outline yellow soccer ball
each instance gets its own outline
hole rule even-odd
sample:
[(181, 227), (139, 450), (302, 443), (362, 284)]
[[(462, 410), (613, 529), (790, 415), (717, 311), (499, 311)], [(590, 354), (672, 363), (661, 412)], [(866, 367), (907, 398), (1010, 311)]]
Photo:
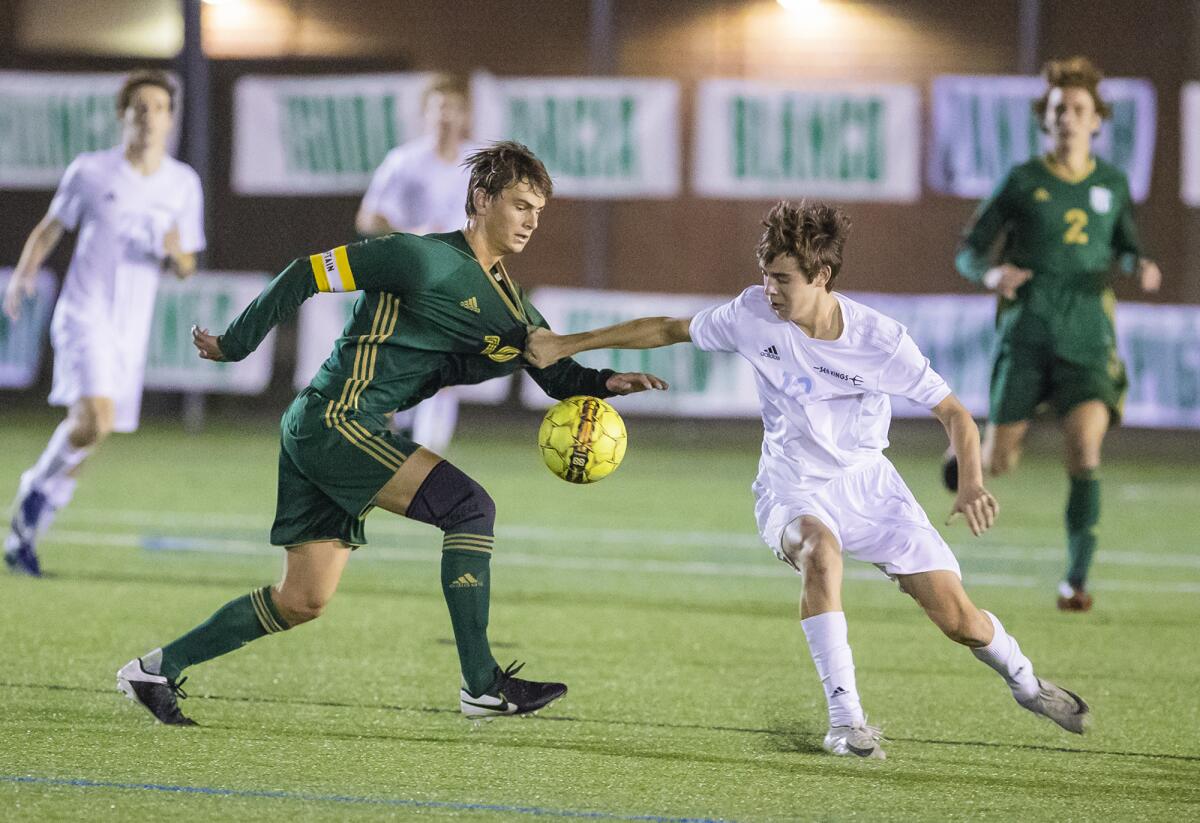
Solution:
[(595, 482), (611, 474), (620, 464), (625, 454), (627, 433), (624, 422), (616, 410), (602, 399), (589, 396), (574, 396), (558, 402), (548, 410), (539, 429), (538, 442), (544, 462), (553, 473), (568, 482), (583, 484)]

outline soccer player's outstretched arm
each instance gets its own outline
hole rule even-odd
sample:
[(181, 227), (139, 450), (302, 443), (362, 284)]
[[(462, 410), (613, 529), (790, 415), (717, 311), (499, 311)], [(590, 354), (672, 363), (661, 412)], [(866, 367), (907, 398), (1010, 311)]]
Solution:
[(57, 245), (64, 232), (64, 224), (48, 213), (37, 225), (26, 240), (17, 265), (11, 275), (3, 300), (3, 312), (14, 322), (19, 319), (21, 306), (24, 300), (35, 295), (36, 276), (41, 266)]
[(384, 290), (403, 293), (407, 274), (417, 264), (409, 235), (392, 235), (386, 237), (338, 247), (325, 252), (295, 259), (243, 311), (220, 336), (211, 335), (207, 330), (193, 326), (193, 341), (201, 358), (220, 361), (240, 361), (255, 350), (272, 328), (293, 316), (303, 302), (319, 292), (341, 292), (361, 290)]
[(525, 359), (535, 366), (545, 368), (563, 359), (585, 351), (608, 348), (619, 349), (643, 349), (654, 348), (690, 341), (690, 318), (649, 317), (637, 319), (592, 331), (568, 335), (558, 335), (545, 328), (531, 327), (524, 352)]
[[(530, 364), (529, 374), (549, 396), (559, 399), (581, 394), (603, 397), (629, 394), (651, 389), (666, 390), (668, 386), (666, 382), (653, 375), (642, 373), (617, 373), (610, 369), (598, 370), (585, 367), (570, 359), (574, 353), (601, 348), (648, 348), (653, 346), (618, 346), (602, 342), (598, 345), (588, 345), (585, 337), (605, 330), (576, 335), (560, 336), (550, 331), (541, 315), (527, 301), (525, 307), (532, 323), (528, 330), (524, 357)], [(572, 339), (579, 347), (572, 350), (557, 345), (555, 341), (562, 341)]]

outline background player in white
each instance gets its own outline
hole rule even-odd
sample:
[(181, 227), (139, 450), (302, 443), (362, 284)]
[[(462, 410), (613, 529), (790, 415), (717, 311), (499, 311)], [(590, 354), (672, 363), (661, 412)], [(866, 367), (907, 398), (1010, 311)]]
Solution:
[(183, 280), (196, 270), (195, 254), (204, 247), (202, 193), (198, 176), (191, 168), (167, 155), (167, 145), (174, 123), (176, 91), (168, 76), (160, 71), (138, 71), (127, 77), (115, 102), (122, 129), (122, 143), (112, 149), (81, 154), (68, 166), (47, 213), (28, 237), (4, 297), (4, 311), (15, 321), (25, 299), (33, 295), (37, 271), (66, 231), (78, 230), (77, 242), (53, 317), (50, 331), (55, 354), (51, 404), (69, 407), (66, 420), (58, 426), (36, 464), (22, 474), (5, 548), (5, 560), (11, 570), (36, 576), (41, 574), (34, 543), (55, 512), (72, 499), (79, 465), (112, 432), (133, 432), (138, 426), (147, 346), (159, 277), (166, 270)]
[[(423, 135), (391, 150), (373, 176), (356, 217), (357, 231), (368, 237), (394, 232), (418, 234), (449, 232), (462, 228), (465, 218), (464, 191), (468, 190), (469, 172), (463, 164), (469, 149), (469, 87), (465, 77), (440, 74), (432, 78), (422, 97), (425, 131)], [(458, 399), (453, 388), (447, 388), (409, 409), (396, 413), (393, 426), (437, 453), (444, 453), (452, 438), (458, 417)]]
[(976, 536), (992, 526), (1000, 507), (983, 485), (977, 425), (898, 322), (832, 291), (841, 263), (848, 222), (842, 212), (827, 205), (781, 203), (769, 211), (757, 252), (764, 285), (750, 287), (733, 300), (686, 319), (645, 318), (586, 333), (560, 336), (541, 330), (531, 333), (524, 356), (539, 368), (584, 350), (603, 348), (650, 348), (691, 341), (702, 350), (738, 352), (754, 368), (765, 431), (755, 492), (757, 525), (766, 544), (803, 576), (800, 621), (827, 698), (830, 726), (823, 745), (830, 753), (884, 759), (879, 730), (867, 724), (858, 694), (841, 597), (842, 553), (877, 566), (914, 598), (942, 631), (1000, 674), (1019, 704), (1073, 732), (1083, 733), (1090, 709), (1078, 696), (1034, 675), (1033, 666), (995, 616), (976, 607), (964, 591), (956, 559), (885, 455), (891, 412), (889, 394), (900, 395), (929, 408), (946, 429), (960, 459), (960, 483), (951, 517), (962, 515)]

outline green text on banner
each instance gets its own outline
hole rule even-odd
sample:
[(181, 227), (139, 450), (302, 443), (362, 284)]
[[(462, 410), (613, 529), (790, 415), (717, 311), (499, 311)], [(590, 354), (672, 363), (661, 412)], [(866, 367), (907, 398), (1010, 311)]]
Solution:
[(512, 139), (525, 144), (544, 162), (553, 179), (556, 196), (579, 198), (669, 198), (677, 195), (680, 189), (679, 148), (679, 87), (671, 80), (618, 78), (499, 78), (483, 74), (473, 77), (472, 90), (475, 134), (483, 140)]
[(844, 200), (892, 201), (909, 202), (919, 198), (919, 96), (916, 88), (909, 85), (844, 83), (786, 87), (750, 80), (712, 79), (699, 84), (695, 130), (693, 188), (701, 196), (746, 199), (820, 197)]
[(282, 195), (346, 194), (361, 193), (390, 149), (421, 134), (421, 97), (430, 76), (426, 74), (366, 74), (356, 75), (290, 77), (246, 76), (238, 79), (234, 88), (233, 190), (239, 194)]

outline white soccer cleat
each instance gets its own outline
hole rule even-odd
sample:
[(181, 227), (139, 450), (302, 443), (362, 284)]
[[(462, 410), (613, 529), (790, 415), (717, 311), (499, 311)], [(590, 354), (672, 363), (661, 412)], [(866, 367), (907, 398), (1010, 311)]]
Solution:
[(1067, 731), (1078, 734), (1083, 734), (1090, 722), (1090, 709), (1087, 703), (1076, 694), (1049, 681), (1038, 678), (1039, 690), (1036, 696), (1028, 700), (1018, 700), (1019, 704), (1030, 711), (1051, 720)]
[(864, 724), (849, 726), (831, 726), (823, 741), (823, 748), (829, 753), (840, 756), (853, 756), (870, 759), (886, 760), (886, 754), (881, 745), (884, 739), (880, 729)]

